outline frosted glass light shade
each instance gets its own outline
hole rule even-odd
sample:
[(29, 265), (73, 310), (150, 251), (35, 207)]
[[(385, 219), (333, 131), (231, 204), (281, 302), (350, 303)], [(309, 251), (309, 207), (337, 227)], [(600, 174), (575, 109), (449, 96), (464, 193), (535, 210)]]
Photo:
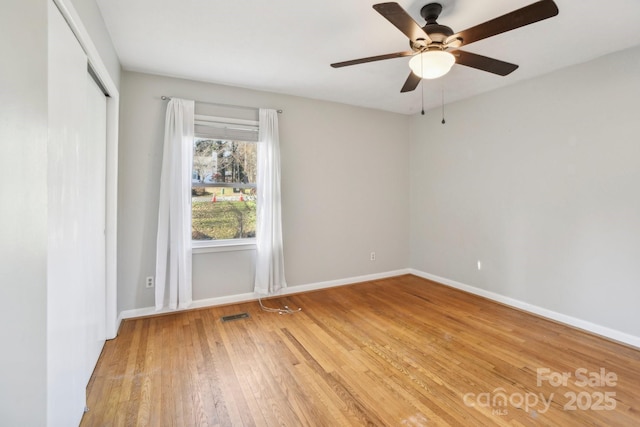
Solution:
[(422, 78), (429, 79), (434, 79), (447, 74), (455, 62), (454, 56), (448, 52), (437, 50), (423, 52), (412, 57), (409, 62), (409, 66), (414, 74)]

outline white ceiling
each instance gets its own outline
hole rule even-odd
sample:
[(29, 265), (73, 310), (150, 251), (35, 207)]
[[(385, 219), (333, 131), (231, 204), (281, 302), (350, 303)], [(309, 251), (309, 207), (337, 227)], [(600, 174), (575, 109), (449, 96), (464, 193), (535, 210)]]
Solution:
[[(370, 6), (381, 1), (325, 0), (317, 3), (303, 0), (97, 0), (121, 63), (124, 69), (326, 100), (408, 114), (420, 112), (423, 88), (425, 109), (440, 106), (442, 90), (447, 103), (640, 44), (640, 0), (555, 0), (560, 11), (558, 16), (466, 46), (464, 50), (518, 64), (520, 68), (505, 78), (456, 64), (444, 78), (423, 81), (416, 91), (402, 94), (400, 90), (409, 73), (408, 58), (399, 58), (335, 69), (329, 63), (400, 51), (409, 50), (407, 38)], [(534, 0), (439, 0), (444, 9), (438, 21), (458, 32), (529, 4)], [(430, 0), (408, 1), (399, 0), (399, 4), (423, 27), (424, 21), (418, 12)]]

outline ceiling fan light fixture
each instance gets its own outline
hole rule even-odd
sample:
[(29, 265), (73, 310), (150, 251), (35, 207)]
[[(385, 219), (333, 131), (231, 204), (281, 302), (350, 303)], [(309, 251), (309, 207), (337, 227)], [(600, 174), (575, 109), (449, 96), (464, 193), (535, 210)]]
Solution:
[(433, 79), (441, 77), (448, 73), (455, 62), (455, 57), (449, 52), (438, 50), (429, 50), (413, 56), (409, 62), (409, 67), (416, 76), (426, 79)]

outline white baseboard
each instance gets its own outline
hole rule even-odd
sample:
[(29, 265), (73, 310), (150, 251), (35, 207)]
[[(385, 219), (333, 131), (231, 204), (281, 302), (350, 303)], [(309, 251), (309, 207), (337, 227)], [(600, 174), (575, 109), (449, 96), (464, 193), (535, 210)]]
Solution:
[[(398, 270), (334, 280), (287, 287), (274, 296), (282, 296), (375, 280), (383, 279), (407, 274), (411, 274), (454, 288), (476, 295), (562, 323), (635, 347), (640, 349), (640, 337), (639, 337), (550, 310), (509, 297), (414, 269), (408, 268)], [(192, 301), (190, 308), (173, 310), (166, 308), (157, 312), (154, 307), (148, 307), (122, 311), (118, 317), (118, 327), (123, 319), (184, 311), (192, 309), (210, 307), (253, 301), (259, 298), (258, 294), (252, 292)]]
[(509, 297), (448, 279), (413, 269), (409, 269), (409, 273), (435, 282), (492, 300), (525, 311), (565, 324), (638, 348), (640, 348), (640, 337), (632, 335), (570, 316), (550, 310), (531, 304)]
[(334, 287), (382, 279), (408, 274), (411, 274), (410, 269), (400, 269), (402, 270), (397, 270), (348, 278), (314, 283), (289, 287), (283, 290), (282, 295), (292, 294)]
[[(196, 300), (188, 308), (172, 310), (168, 308), (156, 311), (154, 307), (148, 307), (122, 311), (118, 317), (118, 327), (123, 319), (141, 317), (160, 314), (180, 312), (192, 309), (209, 307), (232, 304), (257, 300), (261, 296), (252, 292), (226, 296)], [(282, 296), (334, 287), (398, 276), (411, 273), (409, 269), (401, 269), (392, 271), (334, 280), (287, 287), (277, 294), (272, 296)]]

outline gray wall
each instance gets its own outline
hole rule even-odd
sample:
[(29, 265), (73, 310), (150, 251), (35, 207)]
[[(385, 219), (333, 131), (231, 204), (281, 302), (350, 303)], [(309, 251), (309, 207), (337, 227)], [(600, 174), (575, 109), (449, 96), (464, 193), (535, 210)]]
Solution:
[[(446, 106), (447, 124), (440, 125), (440, 111), (430, 111), (425, 117), (417, 116), (411, 118), (411, 266), (415, 269), (634, 335), (640, 336), (640, 227), (640, 48), (635, 48), (451, 105)], [(478, 259), (484, 265), (480, 272), (476, 266)]]
[(46, 304), (47, 226), (46, 185), (25, 185), (26, 179), (31, 176), (44, 184), (47, 167), (47, 3), (43, 1), (8, 0), (3, 2), (0, 16), (2, 64), (0, 68), (0, 193), (0, 260), (0, 300), (4, 301), (0, 314), (2, 351), (0, 351), (0, 423), (7, 425), (43, 426), (46, 421)]
[[(153, 290), (144, 289), (144, 277), (154, 274), (155, 240), (164, 119), (166, 102), (160, 99), (161, 95), (245, 106), (284, 109), (279, 118), (282, 163), (283, 231), (286, 276), (290, 287), (403, 269), (408, 266), (409, 178), (409, 117), (391, 113), (302, 98), (124, 71), (122, 75), (119, 162), (118, 311), (153, 306)], [(253, 291), (254, 251), (195, 254), (193, 262), (193, 284), (194, 300), (247, 293)], [(377, 251), (377, 261), (369, 261), (370, 251)]]

